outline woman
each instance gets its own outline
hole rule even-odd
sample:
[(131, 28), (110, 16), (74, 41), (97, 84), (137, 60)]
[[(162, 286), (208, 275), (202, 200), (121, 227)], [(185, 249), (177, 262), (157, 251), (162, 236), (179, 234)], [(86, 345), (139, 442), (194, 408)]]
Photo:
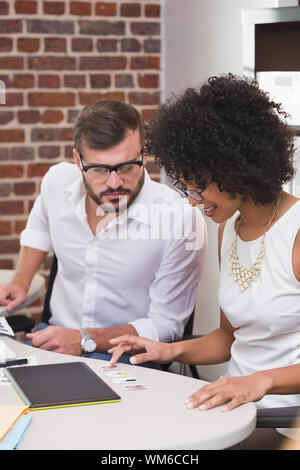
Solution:
[(175, 187), (188, 197), (191, 204), (202, 204), (206, 215), (219, 225), (219, 245), (220, 277), (219, 300), (221, 308), (220, 328), (205, 336), (194, 340), (170, 344), (156, 343), (144, 338), (125, 336), (111, 340), (113, 364), (124, 351), (133, 351), (132, 364), (150, 360), (161, 362), (177, 361), (190, 364), (214, 364), (229, 361), (225, 377), (203, 387), (187, 399), (186, 406), (203, 410), (222, 405), (225, 412), (243, 403), (255, 401), (258, 406), (268, 407), (300, 405), (300, 203), (298, 199), (284, 191), (282, 186), (293, 177), (294, 138), (285, 121), (286, 115), (279, 104), (272, 101), (266, 93), (259, 89), (258, 84), (230, 75), (211, 78), (198, 90), (188, 88), (181, 97), (171, 99), (159, 108), (157, 116), (150, 126), (148, 138), (148, 151), (157, 157), (169, 176), (176, 180)]

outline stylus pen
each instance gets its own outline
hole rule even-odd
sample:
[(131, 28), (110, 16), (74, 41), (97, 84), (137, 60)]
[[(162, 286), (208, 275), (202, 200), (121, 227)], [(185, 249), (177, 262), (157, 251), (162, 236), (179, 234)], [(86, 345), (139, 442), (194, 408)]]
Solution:
[(28, 363), (28, 359), (24, 358), (22, 359), (9, 360), (4, 362), (0, 362), (0, 368), (3, 368), (13, 366), (19, 365), (26, 364)]

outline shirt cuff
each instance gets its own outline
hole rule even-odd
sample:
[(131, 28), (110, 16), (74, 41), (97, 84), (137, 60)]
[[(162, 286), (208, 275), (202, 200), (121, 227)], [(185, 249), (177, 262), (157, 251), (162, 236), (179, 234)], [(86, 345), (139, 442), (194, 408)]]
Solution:
[(44, 232), (39, 231), (30, 229), (26, 229), (21, 233), (20, 240), (20, 245), (22, 246), (26, 246), (39, 250), (43, 251), (48, 252), (52, 250), (52, 246), (51, 241), (48, 234)]
[(158, 332), (156, 327), (152, 321), (146, 318), (142, 318), (128, 323), (130, 324), (135, 328), (138, 334), (138, 336), (147, 338), (156, 341), (161, 341), (159, 337)]

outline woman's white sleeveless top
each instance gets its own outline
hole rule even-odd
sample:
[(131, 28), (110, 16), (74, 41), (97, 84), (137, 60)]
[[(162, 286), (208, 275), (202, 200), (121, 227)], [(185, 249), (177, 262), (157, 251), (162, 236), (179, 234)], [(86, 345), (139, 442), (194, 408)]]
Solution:
[[(235, 339), (231, 351), (231, 356), (225, 376), (245, 376), (257, 371), (294, 365), (300, 362), (300, 284), (294, 274), (292, 267), (292, 252), (296, 236), (300, 226), (300, 201), (298, 201), (267, 231), (265, 238), (265, 253), (259, 279), (241, 293), (238, 283), (233, 280), (229, 271), (231, 246), (235, 233), (235, 223), (238, 213), (228, 220), (224, 229), (221, 251), (221, 263), (219, 301), (222, 309), (233, 327), (238, 329), (234, 332)], [(262, 237), (249, 242), (244, 242), (238, 237), (237, 249), (240, 263), (248, 267), (252, 266), (256, 259), (260, 249)], [(300, 405), (300, 394), (295, 395), (267, 395), (256, 404), (259, 406), (268, 407)]]

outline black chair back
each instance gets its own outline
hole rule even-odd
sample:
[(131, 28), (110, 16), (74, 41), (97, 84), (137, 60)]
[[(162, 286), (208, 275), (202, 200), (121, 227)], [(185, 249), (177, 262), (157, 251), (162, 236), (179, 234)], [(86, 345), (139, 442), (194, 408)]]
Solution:
[(42, 314), (42, 322), (49, 323), (49, 321), (52, 315), (51, 313), (50, 306), (50, 299), (53, 287), (54, 282), (57, 272), (57, 258), (55, 254), (53, 254), (53, 259), (50, 273), (48, 282), (47, 291), (45, 297), (43, 309)]

